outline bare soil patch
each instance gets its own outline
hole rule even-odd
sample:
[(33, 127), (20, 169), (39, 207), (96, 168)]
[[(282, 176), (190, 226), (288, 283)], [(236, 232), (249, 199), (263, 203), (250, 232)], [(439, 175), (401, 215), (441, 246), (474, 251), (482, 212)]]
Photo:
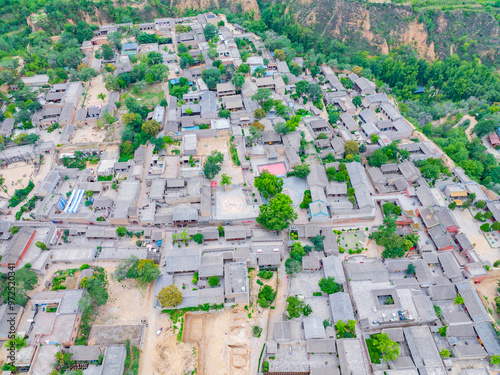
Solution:
[(233, 374), (242, 375), (248, 373), (250, 363), (249, 358), (252, 350), (249, 346), (250, 334), (250, 326), (247, 316), (247, 311), (241, 307), (237, 306), (231, 310), (226, 310), (214, 313), (186, 313), (184, 327), (184, 341), (197, 344), (199, 356), (198, 361), (198, 374), (222, 375)]
[(93, 325), (89, 336), (88, 345), (97, 345), (106, 346), (122, 344), (129, 340), (132, 346), (140, 347), (142, 342), (142, 338), (145, 326), (141, 324), (135, 325)]

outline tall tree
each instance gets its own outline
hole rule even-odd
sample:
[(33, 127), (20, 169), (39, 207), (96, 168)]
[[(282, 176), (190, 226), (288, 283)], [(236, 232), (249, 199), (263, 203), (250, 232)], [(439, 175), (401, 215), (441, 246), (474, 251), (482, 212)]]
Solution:
[(260, 224), (269, 230), (278, 231), (286, 229), (298, 216), (294, 210), (291, 198), (284, 194), (278, 193), (274, 198), (270, 199), (269, 203), (260, 206), (260, 213), (256, 220)]

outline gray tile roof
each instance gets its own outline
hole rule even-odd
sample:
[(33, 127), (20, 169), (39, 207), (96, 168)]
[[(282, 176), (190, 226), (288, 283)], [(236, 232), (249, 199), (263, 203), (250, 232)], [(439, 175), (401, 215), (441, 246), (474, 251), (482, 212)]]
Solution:
[(355, 320), (354, 314), (352, 306), (351, 300), (348, 293), (343, 292), (340, 292), (329, 295), (330, 310), (332, 315), (333, 322), (335, 323), (339, 320), (346, 322), (349, 320)]
[(482, 343), (489, 356), (500, 354), (500, 346), (498, 338), (495, 331), (492, 326), (491, 322), (483, 322), (474, 324), (474, 328)]
[(457, 283), (456, 286), (459, 294), (463, 297), (464, 301), (464, 305), (467, 310), (467, 312), (473, 321), (477, 323), (480, 322), (489, 322), (490, 318), (474, 288), (469, 280), (468, 280)]

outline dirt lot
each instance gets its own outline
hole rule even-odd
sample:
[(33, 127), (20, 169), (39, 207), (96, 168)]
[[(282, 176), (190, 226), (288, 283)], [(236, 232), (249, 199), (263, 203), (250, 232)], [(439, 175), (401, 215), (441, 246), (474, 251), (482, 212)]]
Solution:
[(75, 134), (71, 142), (73, 144), (77, 144), (91, 142), (96, 142), (100, 143), (104, 142), (105, 136), (106, 136), (106, 132), (98, 129), (96, 126), (91, 126), (89, 125), (84, 127), (75, 129)]
[(145, 308), (147, 296), (147, 289), (138, 286), (137, 281), (133, 279), (125, 279), (120, 283), (110, 276), (115, 270), (115, 268), (106, 268), (109, 284), (108, 288), (109, 298), (107, 303), (99, 309), (99, 314), (94, 324), (102, 324), (106, 325), (113, 324), (120, 324), (124, 325), (133, 324), (140, 324), (142, 319), (148, 319), (148, 308)]
[(89, 345), (94, 345), (107, 346), (124, 344), (128, 339), (132, 346), (140, 347), (142, 341), (142, 337), (144, 333), (145, 326), (141, 324), (129, 325), (99, 325), (93, 324), (88, 341)]
[(483, 301), (486, 297), (487, 299), (488, 306), (492, 311), (492, 315), (495, 320), (500, 319), (500, 315), (495, 311), (495, 304), (494, 299), (497, 293), (498, 284), (498, 280), (500, 280), (500, 269), (496, 268), (491, 268), (490, 272), (484, 281), (479, 284), (476, 284), (477, 289), (480, 296)]
[[(244, 180), (242, 172), (241, 167), (234, 166), (229, 152), (229, 148), (228, 144), (230, 137), (228, 136), (220, 136), (215, 138), (199, 138), (197, 146), (198, 154), (204, 156), (209, 155), (213, 151), (217, 151), (221, 152), (224, 156), (224, 161), (221, 170), (221, 172), (213, 179), (220, 182), (222, 174), (226, 174), (232, 178), (232, 184), (242, 184)], [(204, 159), (201, 161), (204, 162)]]
[(242, 306), (231, 309), (215, 313), (189, 313), (185, 314), (184, 339), (186, 342), (198, 344), (199, 349), (198, 370), (198, 374), (203, 375), (245, 375), (249, 373), (249, 357), (251, 354), (251, 349), (249, 346), (250, 327), (247, 316), (247, 312)]
[[(0, 191), (0, 196), (3, 197), (8, 198), (13, 195), (16, 189), (21, 189), (27, 186), (30, 176), (34, 171), (34, 165), (30, 163), (28, 164), (24, 162), (17, 162), (10, 165), (3, 169), (0, 169), (0, 173), (5, 179), (4, 186)], [(5, 187), (7, 189), (7, 193), (3, 192)]]
[[(87, 95), (86, 99), (84, 103), (86, 107), (91, 106), (104, 106), (107, 102), (108, 97), (110, 92), (105, 88), (105, 82), (102, 74), (99, 74), (91, 80), (89, 84), (86, 84)], [(104, 101), (96, 97), (101, 93), (106, 95)]]

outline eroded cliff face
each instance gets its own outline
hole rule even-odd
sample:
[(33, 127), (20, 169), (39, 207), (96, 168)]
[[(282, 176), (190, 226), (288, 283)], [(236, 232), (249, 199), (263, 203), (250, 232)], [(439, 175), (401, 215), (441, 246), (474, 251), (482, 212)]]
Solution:
[(235, 12), (241, 12), (254, 11), (257, 16), (259, 13), (259, 8), (256, 0), (170, 0), (170, 6), (177, 8), (181, 10), (190, 9), (199, 9), (228, 8)]
[[(371, 50), (375, 49), (383, 53), (387, 53), (392, 49), (404, 44), (414, 46), (421, 57), (431, 60), (448, 57), (451, 51), (460, 53), (477, 54), (489, 58), (498, 58), (500, 49), (500, 41), (499, 36), (500, 30), (498, 21), (490, 14), (481, 10), (475, 12), (459, 10), (450, 11), (445, 13), (438, 10), (431, 13), (427, 12), (416, 12), (409, 6), (400, 6), (392, 4), (379, 4), (342, 0), (300, 0), (289, 3), (287, 12), (294, 15), (296, 22), (303, 26), (310, 26), (318, 33), (326, 37), (332, 37), (356, 46), (361, 50), (365, 48)], [(271, 0), (275, 2), (284, 0)]]

